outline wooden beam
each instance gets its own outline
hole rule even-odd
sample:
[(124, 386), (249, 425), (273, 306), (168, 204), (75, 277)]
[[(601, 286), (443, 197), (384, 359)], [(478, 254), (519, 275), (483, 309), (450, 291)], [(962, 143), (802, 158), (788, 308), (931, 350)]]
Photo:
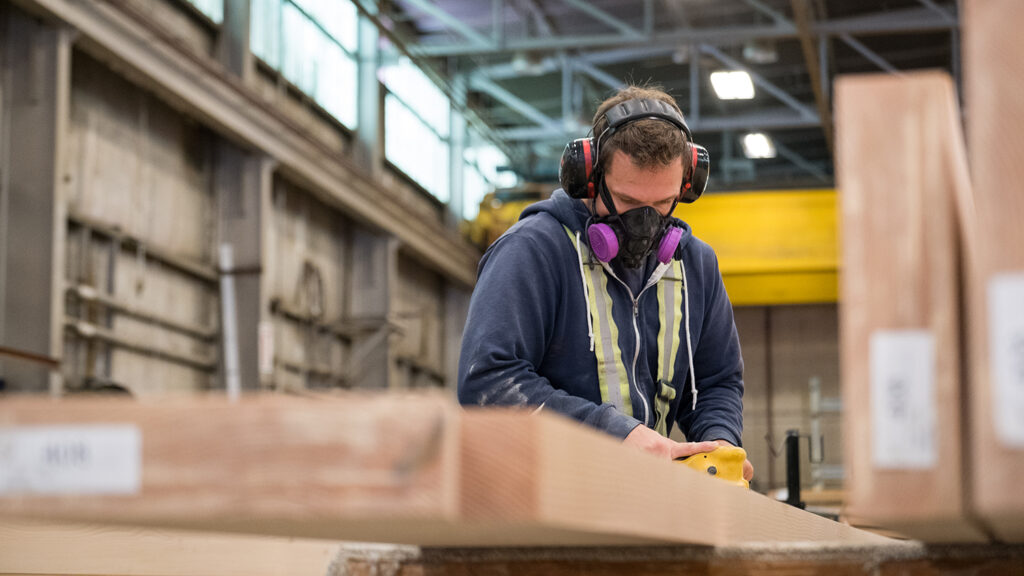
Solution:
[(339, 555), (341, 544), (329, 541), (235, 535), (89, 524), (8, 521), (0, 523), (0, 574), (34, 574), (148, 576), (325, 576)]
[[(0, 516), (298, 537), (403, 543), (432, 546), (627, 545), (670, 542), (715, 545), (748, 542), (800, 541), (879, 543), (887, 540), (794, 508), (627, 447), (609, 437), (553, 414), (506, 410), (462, 410), (446, 395), (350, 395), (330, 400), (251, 398), (233, 406), (222, 399), (183, 400), (144, 405), (129, 402), (6, 400), (0, 406)], [(98, 425), (140, 438), (137, 484), (130, 478), (96, 478), (96, 464), (116, 441), (95, 436)], [(125, 440), (115, 456), (121, 463), (103, 468), (131, 475), (131, 441)], [(104, 480), (112, 494), (96, 490)], [(70, 436), (55, 426), (74, 426)]]
[(1024, 492), (1018, 487), (1024, 468), (1024, 355), (1024, 207), (1024, 137), (1024, 57), (1024, 40), (1015, 24), (1024, 21), (1024, 3), (1012, 0), (970, 0), (963, 2), (965, 97), (971, 170), (973, 178), (973, 196), (963, 203), (965, 217), (971, 220), (974, 244), (968, 247), (972, 262), (968, 291), (971, 300), (968, 312), (971, 358), (968, 376), (970, 388), (969, 465), (973, 506), (999, 539), (1024, 543)]
[(834, 152), (833, 139), (833, 121), (829, 96), (825, 92), (822, 85), (820, 64), (818, 50), (811, 29), (814, 23), (813, 9), (808, 0), (791, 0), (791, 5), (794, 15), (794, 23), (797, 29), (818, 112), (822, 129), (830, 153)]
[(651, 574), (698, 576), (791, 576), (795, 574), (833, 574), (839, 576), (875, 576), (879, 574), (900, 574), (906, 576), (957, 576), (984, 570), (986, 574), (1016, 574), (1024, 570), (1024, 550), (1019, 546), (927, 546), (913, 542), (891, 541), (883, 545), (838, 545), (776, 544), (716, 548), (688, 545), (567, 548), (425, 548), (397, 545), (349, 543), (118, 527), (100, 525), (6, 521), (0, 524), (0, 574), (146, 576), (339, 576), (348, 574), (443, 575), (484, 574), (522, 575)]
[(954, 206), (957, 187), (970, 189), (955, 93), (951, 79), (942, 72), (922, 72), (904, 76), (872, 75), (839, 78), (836, 84), (837, 170), (842, 212), (841, 223), (840, 338), (844, 416), (844, 449), (850, 517), (889, 528), (926, 541), (973, 541), (985, 537), (967, 518), (961, 457), (961, 361), (958, 235)]

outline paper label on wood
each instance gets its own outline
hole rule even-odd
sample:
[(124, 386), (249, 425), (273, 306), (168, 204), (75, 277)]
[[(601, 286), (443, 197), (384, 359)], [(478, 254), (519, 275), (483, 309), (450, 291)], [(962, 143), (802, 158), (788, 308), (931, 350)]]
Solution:
[(875, 467), (885, 469), (927, 469), (936, 466), (938, 458), (936, 431), (935, 378), (935, 349), (934, 338), (929, 332), (921, 330), (874, 331), (870, 341), (870, 381), (873, 447), (872, 459)]
[(34, 495), (138, 494), (141, 482), (141, 433), (137, 427), (128, 425), (98, 425), (94, 426), (46, 426), (0, 427), (0, 496)]
[(990, 281), (988, 288), (989, 316), (989, 343), (991, 367), (993, 411), (997, 438), (1006, 445), (1024, 449), (1024, 274), (1003, 274), (994, 276)]

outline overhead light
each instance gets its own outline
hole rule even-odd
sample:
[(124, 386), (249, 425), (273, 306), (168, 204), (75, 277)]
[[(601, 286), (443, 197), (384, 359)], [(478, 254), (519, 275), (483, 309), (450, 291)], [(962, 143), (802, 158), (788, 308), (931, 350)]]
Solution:
[(744, 71), (716, 71), (709, 76), (714, 90), (719, 99), (723, 100), (752, 99), (754, 96), (754, 87), (750, 75)]
[(743, 57), (746, 61), (756, 64), (769, 64), (778, 62), (778, 53), (776, 44), (773, 40), (763, 39), (751, 39), (745, 43), (742, 51)]
[(764, 133), (758, 132), (745, 134), (741, 141), (745, 156), (751, 159), (772, 158), (776, 157), (776, 149), (770, 137)]
[(539, 55), (533, 52), (517, 51), (513, 56), (511, 63), (512, 68), (517, 74), (535, 76), (540, 75), (546, 72), (549, 64)]

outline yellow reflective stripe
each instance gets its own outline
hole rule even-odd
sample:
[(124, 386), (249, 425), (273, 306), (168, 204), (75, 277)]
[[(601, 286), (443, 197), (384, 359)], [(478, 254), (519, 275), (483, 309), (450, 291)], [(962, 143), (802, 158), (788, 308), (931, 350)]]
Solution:
[(591, 304), (598, 320), (595, 327), (598, 331), (598, 336), (595, 340), (595, 353), (598, 359), (599, 375), (603, 401), (610, 402), (628, 415), (632, 415), (632, 407), (629, 392), (629, 384), (618, 346), (618, 330), (613, 318), (611, 298), (607, 295), (607, 278), (602, 268), (592, 265), (587, 276), (591, 287)]
[(674, 307), (674, 320), (672, 328), (672, 333), (674, 336), (669, 354), (669, 364), (672, 368), (672, 372), (667, 380), (670, 381), (674, 378), (674, 372), (675, 360), (678, 356), (681, 340), (686, 337), (681, 334), (683, 327), (683, 321), (688, 321), (688, 318), (684, 318), (682, 310), (682, 304), (686, 298), (685, 287), (683, 280), (683, 273), (681, 261), (674, 260), (675, 281), (676, 295)]
[(656, 408), (657, 418), (655, 427), (655, 431), (664, 436), (668, 436), (667, 417), (671, 407), (671, 403), (674, 399), (676, 395), (676, 391), (672, 386), (671, 381), (667, 383), (660, 383), (659, 390), (656, 399)]
[[(657, 423), (656, 430), (663, 435), (667, 435), (667, 415), (670, 409), (670, 404), (675, 396), (675, 389), (670, 387), (674, 376), (675, 360), (678, 354), (683, 315), (679, 309), (684, 297), (680, 262), (676, 260), (673, 264), (674, 275), (666, 275), (659, 281), (658, 290), (659, 310), (663, 313), (658, 337), (659, 373), (661, 385), (656, 400)], [(670, 395), (665, 389), (665, 383), (670, 389)]]
[[(603, 269), (598, 266), (587, 266), (589, 273), (584, 274), (587, 284), (586, 288), (590, 295), (590, 312), (597, 335), (594, 340), (594, 350), (597, 361), (598, 373), (602, 402), (610, 403), (626, 414), (632, 416), (633, 412), (630, 394), (630, 385), (618, 345), (618, 328), (612, 315), (612, 303), (607, 291), (608, 287), (607, 278)], [(564, 228), (574, 247), (587, 259), (590, 254), (586, 246), (576, 241), (576, 237), (568, 227)]]

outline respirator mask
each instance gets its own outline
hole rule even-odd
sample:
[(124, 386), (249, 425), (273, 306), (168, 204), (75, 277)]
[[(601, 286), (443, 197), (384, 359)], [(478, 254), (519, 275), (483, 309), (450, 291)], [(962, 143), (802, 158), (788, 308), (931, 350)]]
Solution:
[[(670, 216), (663, 216), (652, 206), (645, 206), (618, 213), (602, 179), (599, 183), (600, 189), (599, 195), (610, 213), (605, 216), (591, 216), (586, 227), (588, 239), (592, 253), (599, 261), (608, 262), (617, 257), (620, 263), (627, 268), (638, 268), (643, 266), (649, 254), (656, 249), (658, 258), (661, 263), (668, 263), (673, 257), (682, 235), (682, 229), (672, 225)], [(668, 214), (674, 210), (676, 203), (674, 203)]]

